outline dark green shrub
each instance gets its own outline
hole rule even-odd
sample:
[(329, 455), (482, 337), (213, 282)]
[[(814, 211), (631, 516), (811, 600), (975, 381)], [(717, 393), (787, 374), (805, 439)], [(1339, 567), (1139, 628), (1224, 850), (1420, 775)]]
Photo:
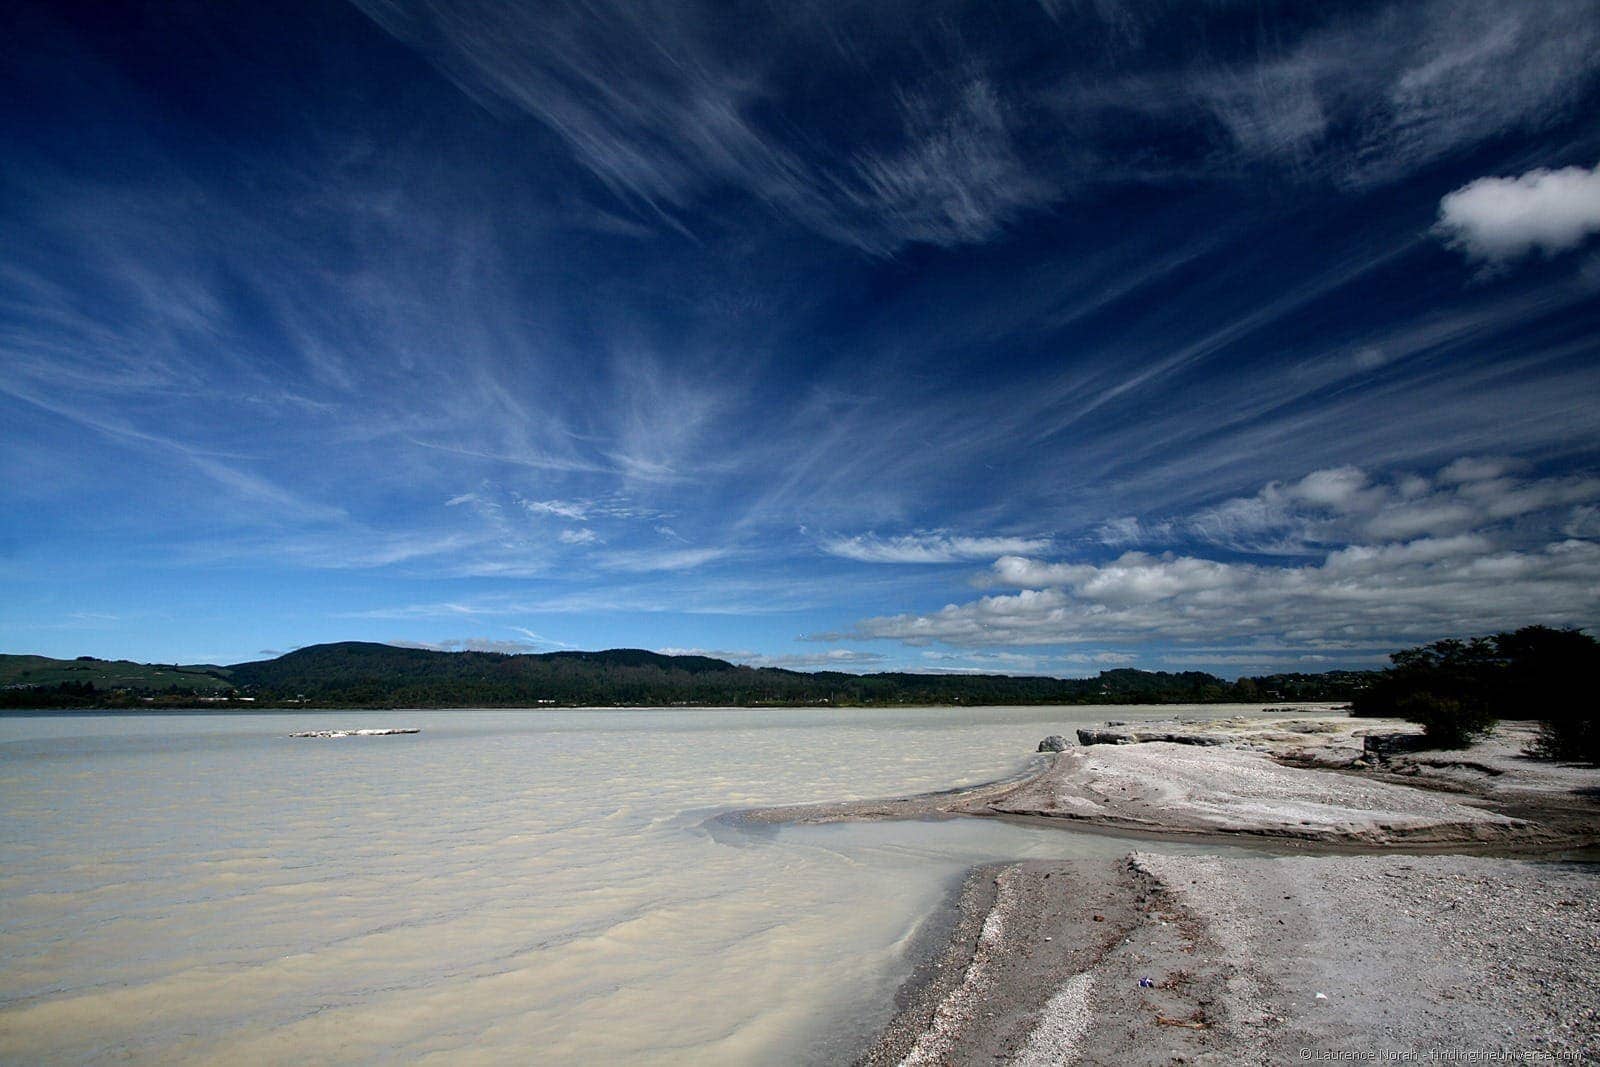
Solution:
[(1396, 713), (1408, 721), (1422, 725), (1430, 747), (1442, 749), (1460, 749), (1468, 747), (1495, 727), (1496, 717), (1480, 702), (1464, 703), (1457, 699), (1428, 692), (1413, 692), (1402, 697), (1396, 704)]
[(1498, 719), (1529, 719), (1541, 721), (1540, 738), (1528, 754), (1549, 758), (1600, 762), (1600, 708), (1591, 691), (1600, 673), (1600, 642), (1580, 631), (1534, 626), (1465, 641), (1446, 640), (1393, 654), (1393, 665), (1352, 699), (1352, 714), (1363, 716), (1397, 716), (1421, 724), (1430, 743), (1445, 748), (1465, 747), (1489, 731)]
[(1530, 627), (1498, 637), (1499, 645), (1508, 660), (1503, 696), (1507, 716), (1541, 720), (1540, 737), (1528, 754), (1554, 759), (1600, 763), (1600, 705), (1593, 691), (1596, 679), (1600, 674), (1600, 642), (1580, 631)]
[(1542, 722), (1537, 740), (1525, 751), (1528, 755), (1545, 759), (1600, 764), (1600, 724), (1592, 712), (1586, 716), (1574, 716), (1558, 720)]

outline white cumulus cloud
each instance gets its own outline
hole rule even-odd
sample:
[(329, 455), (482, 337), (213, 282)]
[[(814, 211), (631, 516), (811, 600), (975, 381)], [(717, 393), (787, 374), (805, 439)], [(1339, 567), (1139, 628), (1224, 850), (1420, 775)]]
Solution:
[[(868, 618), (845, 633), (816, 635), (815, 640), (876, 639), (971, 649), (1149, 642), (1206, 645), (1210, 663), (1220, 647), (1269, 644), (1277, 655), (1295, 657), (1335, 650), (1364, 650), (1533, 624), (1600, 626), (1600, 543), (1595, 537), (1600, 478), (1578, 473), (1543, 478), (1516, 476), (1513, 463), (1473, 456), (1442, 467), (1429, 478), (1412, 472), (1381, 478), (1352, 467), (1316, 471), (1296, 481), (1270, 483), (1253, 497), (1240, 498), (1194, 515), (1137, 527), (1169, 532), (1169, 552), (1127, 551), (1110, 560), (1049, 560), (1030, 553), (1006, 553), (993, 562), (985, 581), (999, 592), (935, 611)], [(1205, 558), (1208, 544), (1227, 550), (1223, 558)]]
[(1195, 642), (1275, 640), (1290, 648), (1336, 648), (1429, 639), (1451, 633), (1479, 633), (1537, 622), (1559, 625), (1595, 625), (1597, 618), (1594, 595), (1600, 584), (1600, 544), (1571, 539), (1530, 551), (1487, 551), (1476, 539), (1462, 537), (1375, 548), (1360, 546), (1336, 551), (1314, 566), (1278, 567), (1130, 553), (1110, 563), (1052, 573), (1043, 567), (1029, 577), (1052, 579), (1054, 584), (947, 606), (935, 612), (866, 619), (842, 637), (892, 639), (915, 645), (934, 643), (970, 647), (1048, 645), (1139, 640)]
[(1591, 169), (1569, 167), (1558, 170), (1537, 169), (1513, 178), (1485, 177), (1442, 197), (1435, 231), (1450, 245), (1476, 260), (1494, 263), (1509, 261), (1536, 251), (1548, 256), (1575, 248), (1594, 233), (1600, 232), (1600, 166)]

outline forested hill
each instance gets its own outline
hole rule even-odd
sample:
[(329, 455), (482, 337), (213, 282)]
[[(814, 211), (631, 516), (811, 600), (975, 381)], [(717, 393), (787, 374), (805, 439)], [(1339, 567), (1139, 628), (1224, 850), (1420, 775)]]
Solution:
[(350, 642), (312, 646), (272, 659), (225, 666), (142, 665), (85, 658), (67, 661), (30, 656), (0, 656), (0, 707), (90, 707), (243, 705), (463, 707), (467, 706), (768, 705), (972, 705), (1122, 703), (1348, 699), (1369, 680), (1366, 671), (1275, 675), (1229, 681), (1201, 672), (1170, 673), (1118, 668), (1084, 680), (1026, 676), (814, 673), (743, 666), (703, 656), (669, 656), (637, 649), (516, 655), (485, 652), (445, 652)]

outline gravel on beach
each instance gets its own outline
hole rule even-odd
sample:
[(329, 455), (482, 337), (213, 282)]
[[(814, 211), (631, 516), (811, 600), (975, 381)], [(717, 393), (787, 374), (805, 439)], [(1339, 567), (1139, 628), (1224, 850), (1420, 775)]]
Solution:
[(1421, 1063), (1587, 1063), (1600, 1058), (1600, 874), (1592, 866), (1459, 856), (1351, 856), (1242, 859), (1133, 853), (1123, 861), (1032, 862), (977, 870), (963, 895), (961, 930), (864, 1064), (914, 1064)]

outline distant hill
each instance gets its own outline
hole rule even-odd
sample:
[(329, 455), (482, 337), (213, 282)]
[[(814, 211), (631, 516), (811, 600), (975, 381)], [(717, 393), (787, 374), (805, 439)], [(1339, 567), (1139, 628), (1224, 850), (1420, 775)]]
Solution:
[(230, 689), (235, 684), (226, 676), (225, 669), (210, 665), (189, 665), (141, 664), (125, 660), (109, 661), (86, 656), (73, 660), (61, 660), (38, 656), (0, 654), (0, 687), (7, 689), (26, 687), (50, 687), (64, 684), (91, 685), (98, 690), (131, 689), (143, 691), (163, 691), (171, 688), (199, 692), (211, 692)]
[(1367, 682), (1368, 672), (1273, 675), (1230, 682), (1200, 671), (1175, 673), (1117, 669), (1086, 680), (997, 675), (854, 674), (754, 668), (704, 656), (669, 656), (637, 649), (514, 655), (488, 652), (442, 652), (361, 642), (314, 645), (272, 659), (231, 665), (179, 667), (87, 659), (67, 661), (25, 656), (0, 656), (0, 706), (116, 706), (206, 704), (225, 694), (261, 706), (385, 707), (696, 705), (964, 705), (1124, 703), (1348, 699)]

